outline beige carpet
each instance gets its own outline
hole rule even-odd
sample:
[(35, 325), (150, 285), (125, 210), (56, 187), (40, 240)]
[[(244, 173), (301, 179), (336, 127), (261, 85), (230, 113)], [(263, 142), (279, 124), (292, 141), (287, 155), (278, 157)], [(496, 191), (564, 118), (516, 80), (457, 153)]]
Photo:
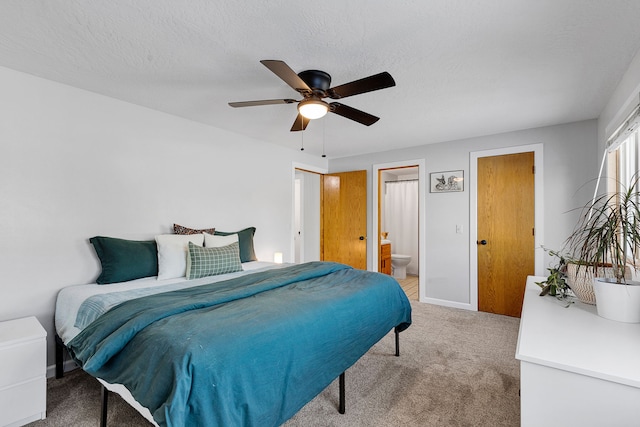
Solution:
[[(401, 335), (401, 357), (394, 357), (393, 333), (386, 336), (346, 372), (346, 414), (342, 415), (337, 412), (338, 398), (337, 380), (302, 409), (299, 413), (286, 423), (285, 427), (340, 426), (394, 427), (399, 426), (519, 426), (519, 362), (514, 359), (519, 319), (423, 304), (413, 302), (413, 325)], [(60, 380), (52, 379), (48, 381), (47, 419), (29, 425), (34, 426), (98, 426), (100, 413), (100, 388), (97, 382), (77, 369)], [(110, 394), (109, 426), (149, 426), (147, 422), (117, 396)]]

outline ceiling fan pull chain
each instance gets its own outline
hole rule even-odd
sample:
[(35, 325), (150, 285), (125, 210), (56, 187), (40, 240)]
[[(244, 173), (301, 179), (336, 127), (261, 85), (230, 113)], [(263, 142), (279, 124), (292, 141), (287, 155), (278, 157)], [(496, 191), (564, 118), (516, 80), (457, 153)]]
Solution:
[(322, 150), (322, 158), (326, 158), (325, 150), (325, 146), (326, 124), (326, 118), (324, 118), (323, 123), (323, 131)]
[[(304, 151), (304, 130), (300, 132), (301, 136), (301, 147), (300, 151)], [(300, 115), (301, 123), (303, 120), (302, 115), (301, 117)]]

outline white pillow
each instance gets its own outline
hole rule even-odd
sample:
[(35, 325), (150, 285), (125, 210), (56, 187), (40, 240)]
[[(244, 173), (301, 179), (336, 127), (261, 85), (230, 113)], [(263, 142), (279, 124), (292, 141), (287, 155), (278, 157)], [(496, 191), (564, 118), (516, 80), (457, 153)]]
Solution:
[(169, 234), (155, 236), (158, 254), (158, 280), (182, 277), (186, 276), (186, 260), (188, 253), (188, 243), (191, 242), (198, 246), (202, 246), (204, 241), (204, 234), (182, 235)]
[(212, 235), (208, 233), (204, 233), (204, 247), (223, 247), (239, 241), (239, 237), (237, 233), (229, 235), (221, 236), (223, 235)]

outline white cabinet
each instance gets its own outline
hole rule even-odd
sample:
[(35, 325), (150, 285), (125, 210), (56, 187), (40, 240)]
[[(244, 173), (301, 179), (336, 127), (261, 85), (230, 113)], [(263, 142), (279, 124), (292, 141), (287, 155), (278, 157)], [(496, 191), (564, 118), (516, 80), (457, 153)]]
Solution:
[(44, 419), (46, 415), (46, 332), (34, 316), (10, 321), (0, 322), (0, 426), (20, 426), (36, 420)]
[(594, 306), (577, 302), (566, 308), (551, 296), (539, 297), (540, 289), (534, 282), (543, 281), (545, 277), (529, 277), (526, 286), (516, 357), (521, 362), (521, 425), (526, 427), (553, 426), (571, 427), (640, 426), (640, 365), (637, 357), (640, 353), (640, 324), (631, 324), (612, 321), (599, 317)]

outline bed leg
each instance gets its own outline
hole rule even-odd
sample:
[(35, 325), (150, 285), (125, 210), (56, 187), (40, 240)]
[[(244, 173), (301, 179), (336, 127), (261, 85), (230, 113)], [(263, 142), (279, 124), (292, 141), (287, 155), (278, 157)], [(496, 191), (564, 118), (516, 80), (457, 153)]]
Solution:
[(343, 372), (339, 377), (339, 411), (340, 415), (345, 413), (345, 373)]
[(56, 334), (55, 337), (55, 346), (56, 352), (55, 350), (56, 375), (56, 379), (62, 378), (64, 374), (64, 344), (61, 338)]
[(108, 396), (109, 392), (104, 385), (102, 385), (101, 396), (102, 403), (101, 406), (101, 416), (100, 427), (106, 427), (107, 425), (107, 418), (108, 400)]
[(400, 356), (399, 341), (399, 337), (400, 331), (399, 333), (397, 326), (394, 330), (395, 334), (395, 345), (396, 347), (395, 356), (398, 357)]

